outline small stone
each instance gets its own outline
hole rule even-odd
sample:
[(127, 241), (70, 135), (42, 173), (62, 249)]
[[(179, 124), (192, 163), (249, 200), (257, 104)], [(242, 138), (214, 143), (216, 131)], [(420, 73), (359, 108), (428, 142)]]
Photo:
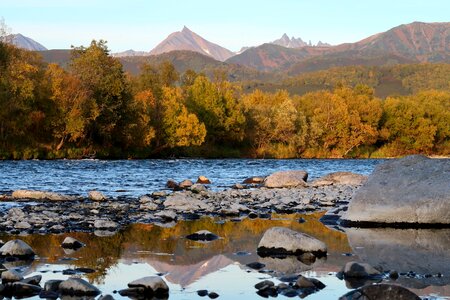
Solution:
[(198, 241), (211, 241), (215, 240), (219, 238), (220, 237), (214, 234), (209, 231), (205, 230), (201, 230), (186, 236), (186, 238), (191, 240)]
[(92, 285), (88, 282), (80, 278), (68, 278), (70, 279), (64, 281), (59, 284), (59, 291), (64, 295), (87, 296), (96, 296), (100, 294), (101, 293), (99, 289)]
[(28, 284), (35, 285), (39, 285), (42, 279), (42, 275), (35, 275), (21, 280), (21, 282)]
[(259, 290), (269, 288), (267, 287), (272, 287), (274, 286), (274, 282), (273, 282), (269, 280), (265, 280), (263, 281), (258, 283), (254, 285), (255, 288)]
[(219, 297), (219, 294), (218, 294), (214, 292), (210, 292), (208, 295), (209, 298), (211, 299), (215, 299)]
[(390, 278), (394, 280), (398, 279), (399, 277), (399, 275), (397, 271), (393, 270), (392, 269), (389, 273), (389, 278)]
[(72, 249), (78, 249), (84, 246), (85, 246), (85, 244), (74, 238), (70, 237), (66, 237), (62, 243), (61, 245), (63, 248)]
[(198, 296), (203, 297), (208, 295), (208, 291), (206, 290), (198, 290), (197, 292)]
[(211, 184), (211, 182), (207, 177), (200, 175), (202, 176), (199, 176), (196, 182), (196, 183), (203, 184)]
[(94, 227), (95, 229), (106, 230), (113, 230), (117, 229), (119, 225), (117, 223), (110, 220), (96, 220), (94, 223)]
[(179, 185), (175, 180), (171, 179), (169, 179), (166, 184), (166, 187), (170, 189), (175, 190), (179, 189)]
[(253, 262), (246, 265), (246, 266), (252, 269), (259, 270), (265, 267), (265, 264), (258, 262)]
[(104, 295), (98, 298), (98, 300), (114, 300), (114, 297), (110, 296), (112, 295), (106, 294), (108, 295)]
[(21, 273), (20, 273), (13, 269), (12, 269), (1, 273), (1, 278), (3, 283), (13, 282), (20, 281), (24, 279)]
[(104, 201), (108, 199), (108, 197), (104, 195), (104, 194), (99, 191), (95, 191), (89, 191), (88, 196), (89, 199), (93, 201)]
[(44, 291), (51, 292), (58, 292), (59, 290), (59, 285), (64, 281), (62, 280), (49, 280), (45, 282), (44, 287)]
[(38, 285), (30, 284), (22, 282), (15, 282), (11, 285), (14, 291), (14, 297), (18, 299), (22, 298), (31, 297), (37, 295), (41, 292), (42, 288)]
[(190, 180), (186, 179), (187, 180), (182, 180), (184, 181), (180, 182), (179, 187), (181, 189), (185, 189), (190, 188), (193, 184), (194, 183)]

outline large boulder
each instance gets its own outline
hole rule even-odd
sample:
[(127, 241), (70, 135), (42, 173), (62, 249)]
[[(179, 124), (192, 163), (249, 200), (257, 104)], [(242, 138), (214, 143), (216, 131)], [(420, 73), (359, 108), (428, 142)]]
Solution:
[(52, 192), (43, 191), (25, 190), (17, 190), (12, 193), (12, 197), (15, 199), (26, 199), (41, 200), (62, 201), (67, 201), (76, 200), (76, 197), (72, 196), (64, 195)]
[(35, 256), (35, 252), (33, 250), (28, 244), (21, 240), (17, 239), (18, 240), (11, 240), (4, 244), (0, 249), (0, 256), (9, 256), (21, 258), (32, 258)]
[(431, 159), (424, 156), (415, 155), (399, 159), (391, 160), (377, 167), (366, 183), (355, 194), (343, 218), (345, 225), (371, 225), (385, 223), (410, 226), (424, 224), (450, 224), (450, 159)]
[(311, 185), (315, 187), (321, 186), (334, 185), (349, 185), (356, 186), (364, 184), (367, 180), (367, 176), (350, 172), (335, 172), (326, 175), (313, 181)]
[(351, 291), (338, 299), (340, 300), (420, 300), (420, 298), (415, 294), (407, 289), (397, 285), (385, 284), (377, 284), (373, 285), (367, 285), (355, 290)]
[(100, 290), (88, 282), (80, 278), (68, 278), (70, 279), (64, 281), (59, 284), (59, 292), (64, 295), (87, 296), (96, 296), (100, 294), (101, 292)]
[(283, 227), (272, 227), (265, 232), (258, 245), (257, 253), (261, 256), (295, 255), (300, 255), (306, 252), (314, 253), (317, 256), (322, 256), (326, 254), (327, 250), (326, 244), (306, 234), (291, 230), (291, 229)]
[(163, 203), (166, 209), (172, 209), (176, 211), (186, 212), (190, 212), (200, 210), (204, 210), (209, 211), (213, 209), (210, 206), (202, 201), (195, 198), (192, 193), (188, 193), (182, 192), (184, 193), (176, 193), (169, 195)]
[(109, 198), (102, 193), (102, 192), (94, 190), (88, 192), (88, 198), (93, 201), (105, 201)]
[(300, 187), (304, 187), (307, 185), (306, 182), (309, 174), (305, 171), (291, 170), (293, 171), (282, 171), (276, 172), (272, 174), (265, 178), (264, 183), (264, 187), (271, 188), (285, 188)]

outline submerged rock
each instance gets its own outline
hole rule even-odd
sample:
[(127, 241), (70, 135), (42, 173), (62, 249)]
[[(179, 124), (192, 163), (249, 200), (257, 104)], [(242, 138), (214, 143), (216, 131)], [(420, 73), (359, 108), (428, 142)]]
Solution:
[(450, 159), (431, 159), (424, 156), (415, 155), (400, 159), (391, 160), (377, 167), (367, 181), (355, 194), (349, 205), (348, 210), (343, 217), (344, 222), (348, 225), (356, 224), (369, 226), (375, 224), (398, 224), (406, 226), (430, 224), (450, 224)]
[(383, 284), (376, 284), (374, 285), (368, 285), (352, 291), (340, 297), (339, 300), (376, 300), (380, 299), (385, 300), (421, 300), (417, 295), (405, 288), (397, 285)]
[(352, 261), (353, 262), (348, 262), (344, 267), (341, 272), (345, 278), (367, 278), (375, 276), (379, 276), (382, 274), (378, 270), (374, 268), (370, 265), (366, 263), (360, 263)]
[(18, 240), (13, 240), (9, 241), (3, 245), (0, 249), (0, 256), (11, 256), (21, 258), (32, 258), (35, 256), (35, 252), (33, 250), (28, 244), (21, 240), (17, 239)]
[(327, 250), (326, 244), (306, 234), (302, 233), (283, 227), (274, 227), (267, 230), (264, 234), (260, 242), (259, 242), (257, 251), (260, 256), (295, 255), (301, 255), (302, 253), (309, 252), (316, 254), (316, 256), (322, 256), (326, 254)]
[(276, 172), (272, 174), (265, 178), (264, 183), (264, 187), (271, 188), (284, 188), (301, 187), (305, 187), (307, 186), (306, 182), (309, 174), (305, 171), (298, 171), (292, 170), (294, 171), (282, 171)]

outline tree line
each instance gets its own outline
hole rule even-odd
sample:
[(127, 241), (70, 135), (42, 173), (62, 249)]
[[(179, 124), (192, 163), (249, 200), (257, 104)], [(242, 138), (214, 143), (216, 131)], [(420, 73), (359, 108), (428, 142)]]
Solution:
[(425, 86), (408, 96), (393, 96), (382, 99), (375, 97), (373, 88), (360, 84), (349, 86), (337, 83), (332, 90), (325, 90), (308, 93), (302, 96), (292, 95), (283, 90), (271, 93), (257, 90), (245, 94), (241, 83), (227, 81), (227, 74), (219, 71), (210, 77), (188, 70), (180, 75), (171, 63), (165, 61), (157, 66), (145, 64), (137, 77), (127, 74), (118, 60), (110, 56), (106, 41), (92, 41), (89, 47), (73, 48), (71, 61), (66, 69), (54, 64), (45, 64), (37, 53), (22, 50), (0, 41), (0, 159), (41, 159), (93, 157), (104, 158), (138, 158), (175, 156), (284, 158), (305, 157), (383, 157), (417, 153), (450, 155), (450, 91), (430, 90)]

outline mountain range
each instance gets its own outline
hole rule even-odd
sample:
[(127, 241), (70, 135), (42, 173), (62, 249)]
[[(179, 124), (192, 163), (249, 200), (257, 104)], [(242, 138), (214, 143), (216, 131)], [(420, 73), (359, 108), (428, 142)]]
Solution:
[(16, 47), (32, 51), (44, 51), (48, 49), (44, 47), (44, 46), (30, 38), (23, 35), (19, 33), (20, 34), (12, 34), (8, 35), (3, 39), (7, 42), (16, 46)]
[[(304, 41), (300, 38), (290, 38), (286, 33), (278, 40), (255, 47), (245, 48), (236, 54), (218, 45), (208, 41), (185, 27), (180, 31), (171, 34), (153, 49), (149, 52), (131, 50), (115, 54), (124, 64), (126, 70), (132, 69), (133, 73), (138, 72), (139, 64), (146, 62), (157, 62), (164, 58), (175, 63), (183, 69), (190, 67), (201, 71), (205, 68), (210, 69), (214, 67), (222, 68), (227, 67), (245, 74), (251, 69), (261, 72), (281, 71), (291, 75), (339, 66), (360, 65), (376, 66), (398, 64), (425, 62), (450, 62), (450, 22), (432, 23), (416, 22), (404, 25), (400, 25), (385, 32), (376, 34), (354, 43), (347, 43), (333, 46), (320, 42), (316, 45)], [(40, 51), (46, 61), (63, 64), (69, 56), (64, 52), (69, 50), (53, 50), (45, 51), (45, 47), (20, 34), (8, 37), (10, 41), (17, 46), (34, 51)], [(188, 54), (194, 52), (200, 55)]]

